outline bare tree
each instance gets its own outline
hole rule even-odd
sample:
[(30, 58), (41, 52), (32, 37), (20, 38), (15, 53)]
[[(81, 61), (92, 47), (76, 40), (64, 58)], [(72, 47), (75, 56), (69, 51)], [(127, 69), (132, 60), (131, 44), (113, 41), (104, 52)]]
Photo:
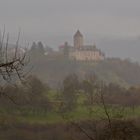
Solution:
[(3, 93), (3, 89), (2, 91), (3, 86), (2, 85), (6, 83), (14, 83), (12, 82), (18, 79), (19, 79), (22, 83), (25, 76), (25, 75), (23, 71), (24, 67), (26, 63), (25, 61), (26, 55), (25, 51), (24, 53), (23, 51), (21, 54), (19, 46), (20, 32), (19, 32), (17, 40), (14, 48), (10, 48), (9, 45), (9, 32), (7, 35), (4, 27), (4, 31), (1, 33), (0, 42), (0, 78), (1, 86), (0, 93), (1, 97), (2, 95), (7, 97), (14, 102), (8, 95), (7, 93)]

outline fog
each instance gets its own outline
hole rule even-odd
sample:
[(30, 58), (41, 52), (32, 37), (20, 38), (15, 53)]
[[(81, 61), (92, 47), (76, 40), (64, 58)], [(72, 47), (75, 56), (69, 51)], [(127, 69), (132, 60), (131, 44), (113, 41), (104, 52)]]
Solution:
[(0, 0), (0, 131), (0, 139), (6, 140), (61, 140), (140, 140), (140, 47), (140, 0)]
[(30, 39), (43, 38), (44, 42), (46, 37), (46, 40), (48, 36), (57, 35), (70, 35), (78, 28), (89, 35), (96, 35), (96, 34), (100, 37), (109, 36), (120, 37), (135, 36), (140, 35), (139, 26), (140, 22), (139, 15), (140, 11), (139, 4), (140, 6), (140, 1), (136, 0), (106, 0), (107, 1), (101, 0), (71, 0), (72, 1), (64, 0), (56, 0), (58, 1), (52, 0), (12, 0), (13, 1), (7, 0), (0, 0), (0, 8), (1, 26), (5, 24), (7, 29), (11, 33), (15, 33), (18, 29), (20, 27), (24, 33), (24, 35), (30, 37)]
[[(14, 42), (17, 37), (17, 34), (20, 28), (21, 30), (21, 44), (24, 45), (28, 43), (32, 44), (32, 41), (39, 40), (48, 45), (56, 48), (60, 45), (65, 41), (67, 41), (72, 44), (72, 37), (76, 30), (79, 28), (84, 35), (86, 39), (86, 41), (92, 44), (95, 42), (101, 46), (97, 46), (103, 49), (107, 55), (111, 56), (115, 55), (115, 56), (127, 58), (129, 56), (127, 51), (123, 51), (124, 53), (120, 55), (121, 50), (119, 49), (123, 48), (123, 50), (131, 50), (130, 48), (132, 43), (119, 43), (123, 40), (127, 41), (132, 40), (137, 40), (140, 35), (140, 1), (138, 0), (91, 0), (44, 0), (0, 0), (0, 16), (1, 18), (0, 27), (2, 30), (5, 24), (6, 29), (10, 34), (10, 41)], [(114, 51), (111, 46), (115, 43), (117, 47), (117, 43), (120, 45), (118, 50)], [(134, 47), (134, 54), (139, 50), (139, 44)], [(140, 61), (137, 55), (133, 60)], [(130, 57), (134, 55), (132, 53)], [(115, 41), (113, 44), (112, 40)], [(104, 40), (106, 40), (104, 45)]]

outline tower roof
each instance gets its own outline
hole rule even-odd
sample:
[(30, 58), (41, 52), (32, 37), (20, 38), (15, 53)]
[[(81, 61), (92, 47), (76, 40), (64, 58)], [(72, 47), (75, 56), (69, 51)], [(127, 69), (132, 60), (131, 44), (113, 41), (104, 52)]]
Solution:
[(82, 33), (78, 30), (77, 31), (74, 36), (75, 37), (79, 36), (83, 37)]

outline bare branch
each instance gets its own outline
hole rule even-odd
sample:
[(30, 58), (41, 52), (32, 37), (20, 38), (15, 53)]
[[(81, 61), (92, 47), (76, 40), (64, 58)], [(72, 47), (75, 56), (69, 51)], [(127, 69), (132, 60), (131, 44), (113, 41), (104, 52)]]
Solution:
[(78, 124), (74, 122), (71, 122), (71, 124), (77, 128), (84, 134), (90, 139), (88, 140), (96, 140), (94, 138), (89, 135), (86, 131), (87, 130), (85, 130)]

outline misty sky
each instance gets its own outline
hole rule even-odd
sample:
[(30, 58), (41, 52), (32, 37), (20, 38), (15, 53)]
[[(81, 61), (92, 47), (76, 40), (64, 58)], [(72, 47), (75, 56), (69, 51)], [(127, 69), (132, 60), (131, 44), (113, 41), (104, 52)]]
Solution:
[(123, 38), (140, 36), (140, 0), (0, 0), (0, 24), (1, 30), (5, 24), (7, 30), (11, 36), (11, 40), (15, 38), (20, 27), (22, 31), (22, 42), (31, 42), (34, 40), (40, 40), (48, 44), (53, 45), (60, 44), (62, 40), (56, 40), (60, 37), (64, 37), (70, 41), (73, 34), (75, 30), (80, 29), (87, 37), (92, 38), (102, 38), (106, 37), (115, 38)]

